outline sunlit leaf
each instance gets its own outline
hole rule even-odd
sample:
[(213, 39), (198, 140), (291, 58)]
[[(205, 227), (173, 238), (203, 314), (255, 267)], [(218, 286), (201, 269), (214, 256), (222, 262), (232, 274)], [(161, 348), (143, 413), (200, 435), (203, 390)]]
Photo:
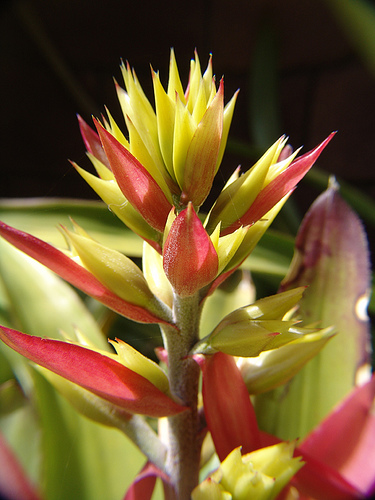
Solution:
[(337, 334), (315, 358), (311, 360), (286, 388), (282, 387), (271, 393), (258, 396), (256, 400), (257, 413), (265, 429), (285, 439), (305, 436), (308, 431), (315, 427), (354, 386), (369, 377), (370, 366), (369, 322), (366, 312), (370, 283), (369, 255), (366, 237), (361, 223), (356, 215), (340, 196), (336, 186), (332, 186), (319, 197), (306, 215), (296, 240), (296, 253), (289, 272), (283, 284), (283, 290), (303, 285), (309, 285), (300, 304), (300, 315), (305, 324), (315, 323), (320, 327), (334, 326)]
[(101, 202), (64, 199), (31, 198), (19, 200), (0, 200), (0, 219), (9, 225), (16, 227), (56, 246), (64, 246), (65, 242), (61, 234), (56, 228), (61, 224), (70, 226), (70, 217), (72, 218), (95, 238), (105, 245), (123, 252), (130, 256), (141, 257), (143, 240), (130, 230)]

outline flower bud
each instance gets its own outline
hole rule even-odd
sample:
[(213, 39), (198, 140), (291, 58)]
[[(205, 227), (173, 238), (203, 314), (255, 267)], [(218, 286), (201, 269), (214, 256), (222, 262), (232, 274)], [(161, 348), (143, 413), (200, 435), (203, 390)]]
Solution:
[(64, 228), (64, 232), (69, 242), (79, 258), (84, 267), (109, 289), (124, 300), (143, 307), (151, 306), (155, 302), (155, 298), (148, 286), (143, 274), (136, 264), (130, 259), (121, 253), (106, 247), (100, 244), (88, 236), (79, 226), (75, 224), (75, 232), (71, 232)]
[(172, 224), (164, 247), (163, 264), (165, 272), (176, 293), (182, 297), (192, 295), (200, 289), (211, 282), (217, 274), (218, 266), (218, 257), (213, 244), (194, 210), (193, 206), (190, 202), (188, 207), (179, 214)]

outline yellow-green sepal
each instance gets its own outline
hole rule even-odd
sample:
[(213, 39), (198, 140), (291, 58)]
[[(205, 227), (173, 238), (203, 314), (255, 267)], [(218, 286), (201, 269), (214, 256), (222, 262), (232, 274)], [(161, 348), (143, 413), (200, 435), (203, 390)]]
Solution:
[(109, 341), (116, 351), (118, 356), (116, 358), (117, 361), (123, 363), (128, 368), (147, 379), (154, 385), (166, 394), (169, 394), (169, 382), (165, 373), (159, 365), (145, 356), (128, 344), (117, 338), (116, 341)]
[(308, 333), (293, 341), (277, 349), (270, 350), (260, 353), (259, 356), (252, 358), (241, 357), (236, 360), (249, 393), (255, 395), (269, 391), (287, 382), (293, 378), (307, 362), (316, 356), (326, 344), (335, 334), (333, 328), (326, 328), (312, 333)]
[(212, 354), (216, 352), (223, 352), (234, 356), (253, 357), (257, 356), (263, 351), (274, 349), (293, 341), (311, 331), (295, 327), (296, 321), (284, 316), (301, 300), (305, 287), (295, 289), (256, 301), (254, 304), (240, 308), (227, 315), (208, 336), (204, 338), (193, 347), (192, 354)]
[(143, 307), (152, 306), (155, 302), (155, 298), (148, 286), (143, 274), (136, 264), (130, 259), (118, 251), (105, 247), (88, 236), (83, 229), (76, 225), (74, 225), (75, 233), (64, 228), (63, 229), (68, 241), (78, 256), (84, 267), (89, 271), (102, 283), (117, 295), (126, 301)]
[[(83, 178), (101, 198), (107, 204), (109, 209), (129, 228), (144, 239), (148, 241), (153, 241), (159, 244), (161, 240), (161, 234), (149, 225), (141, 215), (128, 201), (122, 193), (110, 170), (103, 165), (103, 173), (107, 175), (107, 179), (103, 178), (101, 171), (100, 172), (100, 178), (84, 170), (77, 165), (73, 164), (78, 172)], [(100, 162), (90, 155), (89, 155), (95, 167), (100, 170), (99, 164)]]

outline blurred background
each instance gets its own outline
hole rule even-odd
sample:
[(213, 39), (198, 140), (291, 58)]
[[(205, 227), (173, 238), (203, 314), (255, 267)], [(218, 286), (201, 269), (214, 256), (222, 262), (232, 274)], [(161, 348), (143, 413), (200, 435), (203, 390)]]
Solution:
[(77, 126), (76, 112), (91, 123), (91, 115), (100, 116), (106, 105), (119, 123), (123, 124), (112, 77), (122, 83), (119, 66), (122, 58), (133, 65), (146, 92), (152, 100), (150, 65), (160, 72), (162, 82), (167, 82), (170, 47), (174, 47), (182, 79), (186, 85), (190, 59), (197, 47), (203, 68), (207, 63), (209, 53), (213, 53), (214, 71), (218, 79), (225, 74), (226, 102), (237, 88), (241, 89), (237, 103), (227, 151), (217, 182), (217, 190), (239, 163), (246, 170), (272, 142), (285, 133), (294, 147), (304, 146), (304, 152), (315, 146), (334, 130), (339, 132), (322, 155), (314, 172), (293, 195), (293, 207), (288, 222), (291, 232), (295, 231), (300, 218), (316, 196), (327, 184), (327, 173), (333, 173), (349, 190), (348, 197), (355, 196), (352, 204), (365, 203), (359, 210), (368, 230), (373, 248), (375, 210), (371, 204), (375, 194), (374, 144), (375, 140), (375, 11), (373, 5), (363, 0), (225, 0), (156, 1), (152, 0), (127, 1), (105, 0), (10, 0), (2, 2), (0, 11), (1, 125), (1, 166), (0, 197), (44, 197), (97, 198), (70, 166), (68, 158), (86, 167), (85, 152)]

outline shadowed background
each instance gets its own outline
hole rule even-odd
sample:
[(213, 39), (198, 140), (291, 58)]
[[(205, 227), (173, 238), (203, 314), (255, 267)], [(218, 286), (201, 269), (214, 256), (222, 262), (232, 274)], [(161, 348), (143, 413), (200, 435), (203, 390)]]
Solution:
[[(208, 53), (213, 52), (214, 71), (218, 79), (224, 74), (226, 102), (237, 88), (241, 89), (234, 116), (228, 148), (217, 182), (216, 191), (239, 163), (246, 170), (272, 141), (285, 132), (295, 148), (303, 144), (305, 152), (321, 141), (334, 129), (339, 132), (318, 161), (319, 168), (334, 174), (371, 197), (375, 194), (375, 175), (373, 149), (375, 134), (375, 64), (365, 49), (359, 50), (359, 31), (352, 35), (334, 0), (250, 0), (228, 1), (192, 0), (188, 2), (143, 0), (139, 1), (45, 0), (13, 0), (2, 4), (0, 15), (1, 100), (2, 118), (1, 135), (2, 151), (0, 197), (27, 197), (36, 196), (97, 198), (91, 190), (69, 165), (68, 157), (83, 166), (87, 164), (76, 120), (76, 112), (91, 123), (91, 114), (100, 116), (106, 104), (121, 126), (123, 122), (114, 88), (112, 76), (122, 83), (119, 65), (122, 57), (133, 65), (147, 94), (152, 100), (150, 65), (160, 70), (162, 83), (167, 82), (170, 47), (174, 46), (184, 86), (187, 80), (188, 63), (197, 47), (203, 68), (207, 65)], [(293, 196), (295, 224), (320, 191), (304, 180)]]

